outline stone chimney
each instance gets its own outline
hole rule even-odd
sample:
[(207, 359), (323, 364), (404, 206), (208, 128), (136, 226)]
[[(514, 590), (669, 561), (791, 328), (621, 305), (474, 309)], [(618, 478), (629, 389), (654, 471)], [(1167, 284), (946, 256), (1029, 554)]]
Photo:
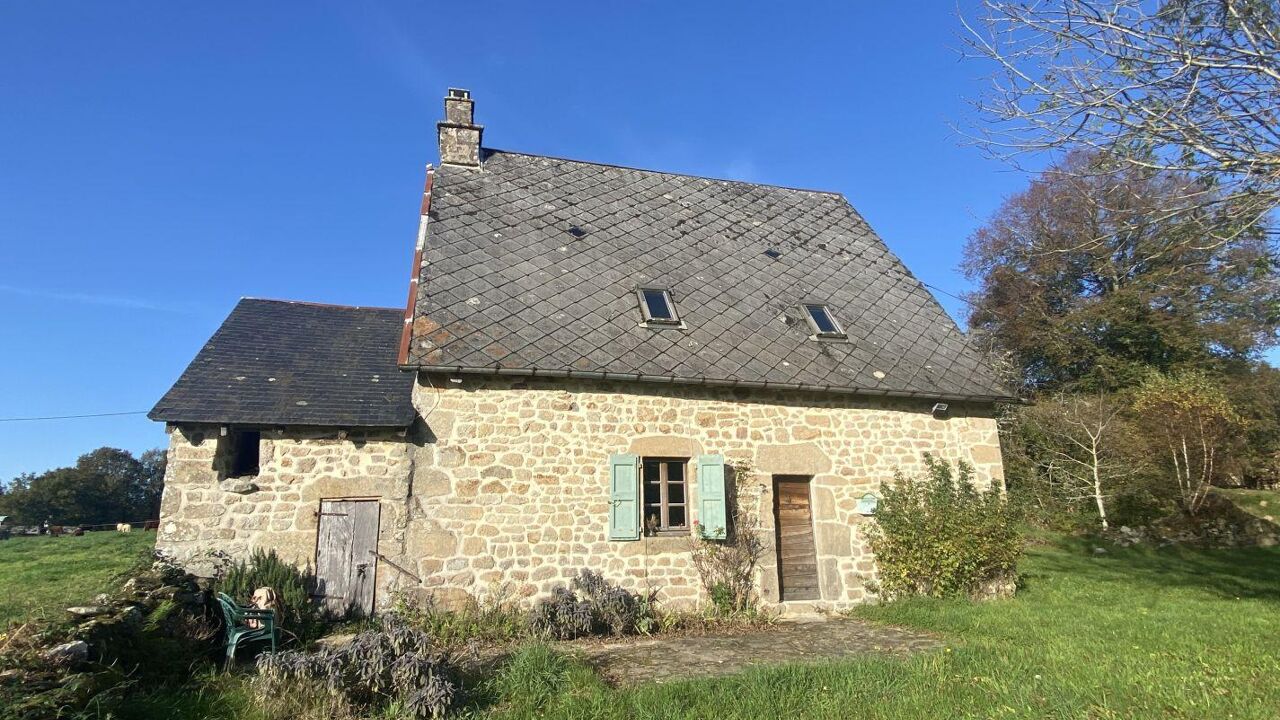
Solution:
[(437, 124), (440, 160), (441, 164), (479, 167), (481, 142), (483, 127), (474, 123), (474, 107), (469, 90), (450, 88), (444, 101), (445, 119)]

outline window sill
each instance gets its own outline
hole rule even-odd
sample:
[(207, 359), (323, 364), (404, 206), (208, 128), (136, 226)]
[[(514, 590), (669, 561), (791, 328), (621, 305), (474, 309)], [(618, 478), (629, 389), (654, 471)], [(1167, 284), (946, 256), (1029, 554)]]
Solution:
[(688, 330), (687, 324), (682, 321), (677, 323), (649, 321), (642, 321), (638, 327), (655, 330)]
[(665, 532), (651, 535), (645, 535), (640, 538), (641, 544), (645, 553), (660, 553), (681, 552), (688, 549), (690, 534), (685, 532)]

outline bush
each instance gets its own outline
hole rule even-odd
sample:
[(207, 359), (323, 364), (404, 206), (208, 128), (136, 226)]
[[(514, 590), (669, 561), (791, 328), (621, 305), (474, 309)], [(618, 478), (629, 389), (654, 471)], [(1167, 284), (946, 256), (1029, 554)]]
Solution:
[(282, 609), (281, 617), (277, 619), (282, 630), (292, 635), (304, 645), (318, 638), (324, 633), (329, 619), (311, 598), (311, 591), (314, 586), (314, 578), (310, 573), (280, 559), (274, 550), (265, 552), (256, 548), (248, 559), (232, 564), (217, 584), (217, 589), (244, 605), (258, 587), (271, 587), (278, 595)]
[(982, 492), (973, 486), (973, 469), (961, 461), (956, 477), (949, 464), (925, 454), (927, 473), (920, 479), (897, 475), (894, 485), (885, 489), (867, 538), (879, 564), (879, 581), (876, 590), (885, 600), (914, 595), (937, 597), (978, 594), (995, 584), (1008, 584), (1015, 578), (1017, 562), (1022, 552), (1022, 540), (1015, 517), (996, 487)]
[(715, 536), (705, 535), (701, 524), (695, 523), (695, 531), (690, 540), (690, 558), (715, 611), (725, 616), (754, 610), (756, 569), (759, 562), (769, 550), (760, 527), (759, 517), (750, 507), (759, 501), (762, 488), (759, 484), (747, 485), (747, 479), (753, 475), (753, 468), (740, 462), (732, 468), (733, 482), (728, 500), (732, 513), (726, 533)]
[(504, 589), (483, 602), (472, 600), (458, 610), (448, 610), (441, 607), (430, 598), (420, 604), (404, 596), (397, 599), (394, 611), (410, 624), (424, 631), (436, 642), (450, 647), (458, 646), (474, 640), (486, 643), (504, 643), (528, 637), (532, 633), (528, 614), (520, 609), (515, 602), (510, 600)]
[(380, 618), (378, 628), (356, 634), (348, 644), (315, 652), (287, 651), (259, 656), (254, 687), (270, 717), (319, 716), (320, 711), (335, 715), (397, 711), (396, 716), (420, 719), (442, 717), (461, 700), (456, 668), (448, 652), (435, 645), (430, 637), (393, 613)]
[(570, 587), (556, 587), (551, 597), (540, 602), (531, 615), (530, 624), (536, 632), (560, 639), (569, 639), (586, 635), (607, 634), (616, 636), (635, 633), (648, 633), (657, 626), (651, 598), (632, 593), (608, 581), (599, 573), (584, 568), (571, 582)]

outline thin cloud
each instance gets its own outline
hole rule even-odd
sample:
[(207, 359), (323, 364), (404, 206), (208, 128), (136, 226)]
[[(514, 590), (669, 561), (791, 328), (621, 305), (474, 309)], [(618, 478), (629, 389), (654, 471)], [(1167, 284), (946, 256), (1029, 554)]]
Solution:
[(752, 157), (746, 156), (739, 156), (731, 161), (723, 168), (722, 175), (727, 179), (739, 180), (746, 182), (760, 182), (760, 176), (759, 167)]
[(0, 292), (37, 299), (130, 309), (183, 314), (193, 314), (192, 309), (173, 304), (157, 303), (141, 299), (88, 293), (65, 292), (51, 291), (0, 284)]

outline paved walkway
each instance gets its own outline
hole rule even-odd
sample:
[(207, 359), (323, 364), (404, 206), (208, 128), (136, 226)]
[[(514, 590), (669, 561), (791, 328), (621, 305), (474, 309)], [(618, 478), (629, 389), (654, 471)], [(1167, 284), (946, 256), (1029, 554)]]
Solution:
[(729, 675), (755, 665), (801, 662), (875, 653), (904, 654), (941, 647), (941, 643), (934, 637), (902, 629), (875, 625), (852, 619), (832, 619), (827, 621), (783, 622), (771, 628), (745, 633), (634, 640), (603, 643), (572, 643), (569, 649), (594, 665), (604, 678), (617, 685), (630, 685)]

